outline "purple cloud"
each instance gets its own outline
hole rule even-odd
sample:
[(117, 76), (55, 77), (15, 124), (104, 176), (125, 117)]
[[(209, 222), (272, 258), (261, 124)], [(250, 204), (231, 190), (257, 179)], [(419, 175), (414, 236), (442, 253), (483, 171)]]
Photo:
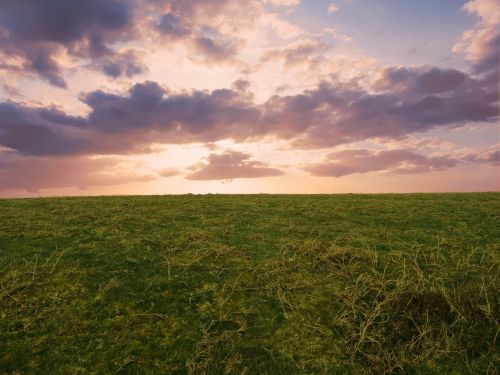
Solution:
[[(385, 76), (381, 81), (377, 82), (377, 92), (370, 92), (356, 84), (346, 84), (330, 82), (323, 82), (316, 89), (308, 90), (302, 94), (289, 96), (274, 96), (265, 103), (263, 122), (277, 135), (282, 138), (296, 138), (295, 145), (306, 147), (326, 147), (374, 138), (397, 138), (411, 133), (422, 132), (438, 127), (453, 127), (460, 126), (468, 122), (487, 121), (495, 121), (499, 117), (498, 96), (498, 87), (492, 85), (489, 81), (468, 76), (464, 78), (457, 72), (443, 74), (448, 77), (433, 85), (427, 82), (429, 75), (440, 75), (436, 67), (428, 70), (405, 71), (402, 77)], [(441, 93), (429, 93), (428, 91), (444, 91)], [(450, 79), (449, 75), (455, 77), (456, 82)]]
[[(24, 69), (35, 73), (46, 80), (51, 84), (62, 88), (66, 87), (62, 69), (57, 60), (59, 52), (64, 51), (74, 57), (89, 58), (94, 62), (94, 66), (102, 68), (107, 75), (115, 76), (122, 71), (116, 68), (112, 69), (109, 64), (100, 61), (118, 59), (112, 46), (116, 42), (129, 40), (136, 35), (134, 14), (136, 11), (133, 0), (75, 0), (70, 2), (59, 0), (39, 0), (35, 1), (25, 0), (5, 0), (0, 5), (0, 32), (0, 50), (8, 56), (24, 59)], [(129, 74), (136, 73), (133, 69), (123, 70)]]
[(177, 176), (181, 174), (181, 172), (179, 169), (171, 167), (172, 168), (165, 168), (159, 171), (158, 174), (161, 177), (165, 178)]
[(480, 151), (475, 151), (467, 153), (463, 156), (463, 160), (473, 162), (482, 163), (486, 163), (495, 166), (500, 166), (500, 150), (496, 150)]
[(395, 150), (381, 151), (361, 150), (357, 149), (330, 153), (323, 162), (307, 166), (303, 169), (315, 176), (334, 177), (340, 177), (358, 173), (378, 172), (383, 171), (387, 173), (406, 174), (420, 173), (444, 170), (455, 166), (460, 162), (456, 159), (448, 156), (438, 157), (429, 157), (417, 154), (413, 152), (405, 150)]
[(472, 62), (472, 71), (476, 74), (481, 74), (498, 84), (500, 76), (500, 31), (499, 27), (500, 23), (500, 12), (497, 1), (493, 0), (469, 0), (462, 9), (480, 18), (477, 23), (463, 34), (462, 38), (454, 47), (454, 51), (464, 53), (467, 59)]
[(324, 59), (323, 55), (325, 51), (329, 50), (331, 47), (323, 43), (312, 41), (307, 41), (290, 47), (270, 49), (266, 52), (262, 58), (263, 62), (272, 61), (282, 61), (286, 68), (301, 64), (307, 63), (312, 68)]
[(456, 89), (465, 83), (468, 77), (465, 73), (454, 69), (442, 69), (434, 67), (428, 68), (414, 68), (399, 67), (395, 68), (389, 68), (384, 71), (382, 79), (377, 82), (377, 88), (384, 90), (394, 91), (396, 88), (403, 92), (426, 94), (437, 94)]
[(193, 33), (192, 26), (188, 20), (179, 15), (174, 14), (170, 12), (165, 14), (161, 17), (159, 22), (157, 26), (158, 31), (164, 35), (177, 39), (178, 38), (184, 38), (189, 36)]
[(89, 94), (83, 97), (83, 101), (90, 106), (91, 110), (89, 117), (90, 126), (101, 132), (117, 133), (140, 129), (144, 131), (154, 131), (171, 137), (173, 143), (180, 143), (192, 141), (206, 141), (222, 139), (239, 132), (245, 133), (244, 125), (250, 125), (250, 122), (258, 123), (259, 110), (244, 97), (245, 92), (237, 88), (215, 90), (211, 92), (201, 91), (179, 94), (171, 94), (155, 82), (148, 82), (134, 85), (126, 96), (113, 95), (98, 91)]
[[(153, 180), (153, 176), (137, 174), (120, 170), (119, 167), (122, 161), (118, 159), (91, 159), (83, 157), (31, 157), (21, 156), (11, 152), (0, 153), (0, 190), (26, 190), (32, 192), (37, 192), (42, 189), (53, 188), (65, 188), (69, 187), (84, 188), (89, 187), (115, 185), (133, 182), (143, 182)], [(104, 173), (110, 170), (117, 169), (112, 173)]]
[[(226, 139), (241, 141), (253, 140), (269, 137), (292, 141), (297, 147), (320, 148), (376, 138), (393, 139), (439, 127), (456, 127), (469, 122), (493, 122), (498, 119), (498, 89), (486, 81), (468, 76), (450, 88), (451, 80), (439, 82), (431, 91), (448, 89), (443, 95), (423, 93), (418, 78), (427, 74), (437, 75), (437, 69), (411, 73), (416, 78), (400, 80), (394, 91), (369, 92), (355, 84), (323, 82), (316, 88), (297, 95), (272, 97), (262, 104), (256, 104), (244, 81), (239, 81), (230, 89), (173, 93), (153, 81), (132, 86), (124, 96), (96, 90), (81, 97), (91, 110), (86, 118), (72, 116), (53, 109), (33, 108), (9, 102), (0, 105), (0, 145), (18, 150), (22, 153), (44, 155), (70, 153), (125, 153), (140, 149), (146, 150), (152, 141), (168, 143), (211, 142)], [(390, 87), (383, 79), (378, 87)], [(392, 83), (395, 78), (391, 77), (386, 80)], [(458, 77), (459, 73), (446, 74)]]
[(193, 172), (187, 175), (185, 179), (192, 180), (230, 180), (238, 178), (256, 178), (277, 176), (282, 175), (281, 171), (275, 168), (271, 168), (263, 162), (251, 160), (252, 155), (237, 151), (227, 150), (221, 154), (212, 153), (203, 161), (191, 167)]
[(134, 50), (129, 50), (123, 53), (115, 53), (102, 59), (95, 63), (104, 74), (113, 78), (126, 77), (130, 77), (147, 72), (147, 67), (143, 62), (140, 53)]
[(194, 39), (194, 45), (198, 51), (202, 53), (209, 61), (226, 61), (232, 58), (236, 54), (237, 50), (237, 44), (229, 39), (224, 37), (219, 34), (215, 34), (211, 33), (213, 34), (209, 36), (200, 35)]

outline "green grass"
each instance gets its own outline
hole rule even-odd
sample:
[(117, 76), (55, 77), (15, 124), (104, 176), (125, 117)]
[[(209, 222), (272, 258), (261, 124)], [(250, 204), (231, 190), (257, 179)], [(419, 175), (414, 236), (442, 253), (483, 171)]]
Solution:
[(281, 196), (277, 195), (119, 197), (0, 200), (0, 374), (324, 374), (405, 373), (496, 374), (499, 368), (500, 268), (500, 193), (479, 193), (475, 194), (352, 195)]

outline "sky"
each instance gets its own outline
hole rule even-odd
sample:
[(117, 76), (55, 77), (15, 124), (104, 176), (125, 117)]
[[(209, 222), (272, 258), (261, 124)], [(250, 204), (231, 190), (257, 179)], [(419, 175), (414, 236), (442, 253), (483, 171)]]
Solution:
[(500, 191), (500, 129), (499, 125), (500, 5), (494, 0), (49, 0), (1, 0), (0, 5), (0, 197), (28, 197), (82, 195), (248, 193), (378, 193)]

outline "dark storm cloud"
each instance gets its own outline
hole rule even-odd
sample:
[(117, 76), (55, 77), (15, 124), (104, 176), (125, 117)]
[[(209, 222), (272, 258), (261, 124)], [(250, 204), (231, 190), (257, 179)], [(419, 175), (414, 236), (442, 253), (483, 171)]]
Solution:
[(404, 174), (420, 173), (444, 170), (456, 166), (460, 161), (451, 157), (429, 157), (421, 155), (405, 150), (373, 151), (369, 150), (346, 150), (329, 154), (325, 161), (305, 167), (304, 169), (315, 176), (332, 177), (340, 177), (357, 173), (364, 173), (382, 171), (389, 173)]
[(203, 161), (191, 167), (193, 172), (187, 175), (185, 179), (194, 180), (229, 180), (239, 178), (259, 178), (283, 175), (281, 171), (275, 168), (271, 168), (266, 164), (262, 162), (251, 160), (252, 155), (237, 151), (227, 150), (221, 154), (211, 154)]

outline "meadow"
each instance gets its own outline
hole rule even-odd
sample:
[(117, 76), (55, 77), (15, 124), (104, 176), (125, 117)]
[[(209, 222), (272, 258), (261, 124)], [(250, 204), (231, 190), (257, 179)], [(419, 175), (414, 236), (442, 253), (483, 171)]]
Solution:
[(473, 193), (465, 194), (359, 195), (211, 195), (106, 197), (0, 200), (0, 373), (5, 374), (423, 374), (497, 374), (499, 369), (500, 291), (500, 193)]

